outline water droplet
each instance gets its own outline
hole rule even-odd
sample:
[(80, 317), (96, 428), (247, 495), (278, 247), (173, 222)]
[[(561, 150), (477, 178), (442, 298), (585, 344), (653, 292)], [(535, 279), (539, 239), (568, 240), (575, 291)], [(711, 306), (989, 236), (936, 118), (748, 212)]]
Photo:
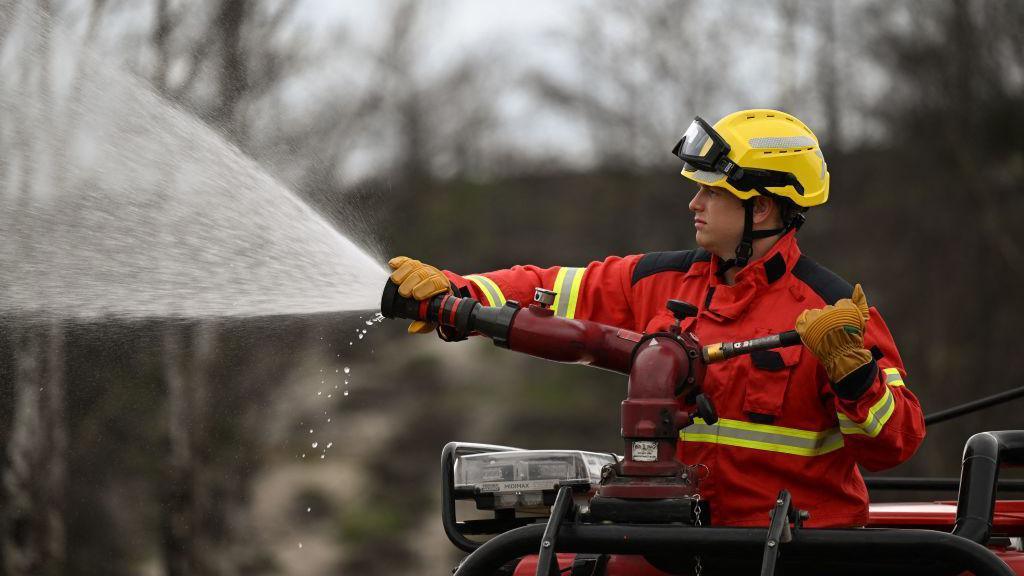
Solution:
[(317, 448), (318, 446), (318, 442), (312, 442), (311, 447), (313, 448)]
[(306, 458), (306, 454), (304, 453), (300, 456), (304, 459)]
[(348, 380), (344, 380), (344, 384), (347, 385), (349, 384), (349, 381)]
[(318, 391), (317, 394), (317, 396), (321, 396), (322, 395), (322, 391)]
[(367, 332), (366, 328), (365, 330), (364, 328), (362, 331), (362, 334), (366, 334)]
[(347, 390), (345, 391), (344, 392), (344, 396), (348, 396), (349, 395), (349, 391)]
[(331, 422), (331, 418), (328, 418), (327, 421), (329, 423)]
[(327, 449), (329, 449), (333, 446), (333, 442), (329, 442), (326, 446)]
[(362, 340), (364, 336), (363, 334), (359, 334), (358, 337), (358, 339)]
[(311, 507), (307, 507), (306, 512), (307, 510), (307, 513), (311, 512)]
[(337, 369), (336, 368), (335, 373), (338, 373), (339, 371), (339, 369)]
[(325, 454), (321, 454), (320, 457), (320, 459), (325, 459)]
[(303, 545), (300, 541), (298, 544), (298, 548), (302, 549)]
[(350, 368), (346, 366), (345, 368), (344, 366), (344, 372), (345, 374), (349, 374), (350, 372)]
[(315, 431), (313, 429), (309, 429), (309, 433), (311, 434)]
[(332, 394), (328, 394), (327, 396), (328, 398), (332, 398), (333, 395)]
[(368, 326), (372, 326), (373, 322), (374, 321), (368, 320), (364, 323)]
[(351, 341), (349, 341), (348, 345), (351, 346), (353, 345), (353, 342)]

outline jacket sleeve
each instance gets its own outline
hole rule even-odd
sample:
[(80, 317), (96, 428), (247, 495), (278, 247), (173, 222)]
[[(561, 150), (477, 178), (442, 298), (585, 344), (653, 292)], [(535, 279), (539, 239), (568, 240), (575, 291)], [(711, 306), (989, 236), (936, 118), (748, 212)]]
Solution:
[(583, 268), (560, 266), (545, 268), (527, 265), (478, 274), (462, 275), (444, 271), (458, 291), (491, 306), (500, 306), (509, 300), (514, 300), (525, 306), (533, 301), (534, 289), (539, 287), (551, 290), (557, 293), (553, 307), (557, 316), (588, 320), (633, 329), (635, 321), (630, 302), (632, 272), (640, 256), (622, 257), (610, 257), (602, 261), (595, 261)]
[(898, 351), (886, 324), (876, 309), (872, 308), (865, 336), (865, 347), (871, 351), (874, 358), (873, 362), (837, 383), (831, 383), (840, 430), (843, 435), (845, 449), (852, 451), (856, 461), (871, 472), (893, 467), (908, 459), (917, 450), (925, 435), (924, 417), (919, 402), (908, 386), (908, 378)]

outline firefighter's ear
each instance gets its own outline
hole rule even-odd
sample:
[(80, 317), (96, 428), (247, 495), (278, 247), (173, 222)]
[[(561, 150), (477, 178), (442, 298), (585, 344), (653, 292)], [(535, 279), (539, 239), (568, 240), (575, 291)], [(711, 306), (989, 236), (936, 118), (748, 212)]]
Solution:
[(762, 223), (778, 216), (778, 209), (776, 203), (769, 198), (764, 196), (759, 195), (754, 197), (753, 214), (753, 222), (756, 224)]

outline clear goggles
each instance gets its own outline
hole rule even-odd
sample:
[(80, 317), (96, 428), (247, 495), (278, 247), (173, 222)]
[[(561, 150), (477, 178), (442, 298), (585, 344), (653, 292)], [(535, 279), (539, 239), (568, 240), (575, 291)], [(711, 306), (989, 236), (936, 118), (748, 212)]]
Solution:
[(766, 195), (771, 194), (766, 188), (793, 186), (799, 195), (804, 195), (804, 188), (794, 174), (780, 171), (740, 167), (727, 157), (732, 147), (709, 124), (697, 115), (673, 149), (673, 153), (684, 161), (684, 171), (690, 172), (701, 171), (719, 173), (732, 187), (744, 192), (754, 190)]

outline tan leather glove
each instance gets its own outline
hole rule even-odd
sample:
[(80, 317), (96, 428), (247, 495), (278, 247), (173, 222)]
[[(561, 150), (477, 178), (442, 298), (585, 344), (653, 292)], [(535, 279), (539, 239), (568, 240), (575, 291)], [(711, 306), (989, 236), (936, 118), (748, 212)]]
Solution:
[[(398, 293), (405, 298), (411, 297), (417, 300), (425, 300), (433, 296), (450, 290), (450, 283), (447, 277), (438, 269), (414, 259), (404, 256), (399, 256), (389, 260), (389, 266), (394, 271), (390, 277), (393, 282), (399, 285)], [(408, 333), (428, 333), (436, 329), (436, 324), (417, 320), (411, 323), (407, 329)]]
[(830, 380), (834, 383), (839, 382), (855, 370), (872, 361), (872, 355), (864, 346), (864, 334), (869, 315), (869, 308), (861, 286), (857, 284), (854, 288), (852, 298), (839, 300), (835, 305), (828, 305), (823, 308), (806, 310), (798, 317), (795, 328), (806, 347), (812, 351), (824, 367)]

